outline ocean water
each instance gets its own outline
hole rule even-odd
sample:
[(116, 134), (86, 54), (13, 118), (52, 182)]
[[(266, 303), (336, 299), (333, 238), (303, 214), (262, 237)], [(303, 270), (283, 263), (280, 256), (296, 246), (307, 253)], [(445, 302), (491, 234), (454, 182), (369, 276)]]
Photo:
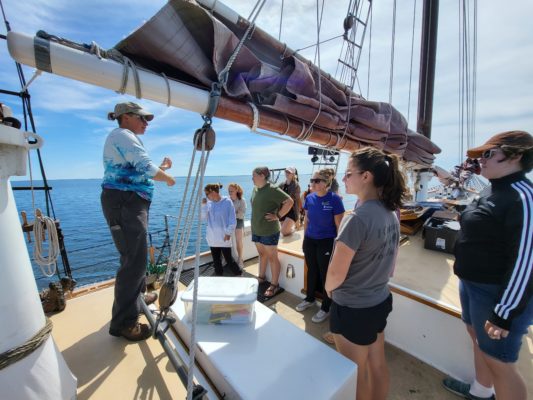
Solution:
[[(51, 195), (56, 218), (60, 220), (73, 277), (78, 281), (78, 287), (113, 278), (119, 265), (118, 253), (113, 243), (109, 230), (102, 213), (100, 203), (101, 179), (87, 179), (85, 180), (49, 180), (49, 184), (52, 188)], [(154, 246), (158, 247), (162, 245), (165, 238), (165, 215), (172, 216), (168, 218), (170, 238), (173, 237), (186, 180), (180, 176), (173, 187), (167, 187), (164, 183), (156, 182), (155, 195), (150, 209), (149, 230)], [(228, 183), (235, 182), (242, 186), (247, 203), (246, 219), (250, 218), (250, 208), (249, 197), (253, 188), (251, 175), (241, 176), (206, 177), (203, 183), (223, 183), (222, 195), (227, 195)], [(33, 220), (32, 195), (30, 191), (13, 191), (18, 211), (27, 211), (29, 221)], [(58, 277), (49, 278), (42, 274), (41, 268), (33, 260), (33, 248), (34, 242), (32, 236), (32, 242), (27, 244), (37, 284), (40, 289), (47, 287), (49, 282)], [(34, 191), (35, 207), (46, 212), (44, 191)], [(186, 255), (194, 254), (197, 231), (195, 221)], [(302, 191), (306, 189), (309, 175), (301, 175), (300, 179)], [(202, 251), (208, 250), (205, 234), (205, 226), (202, 226)], [(12, 182), (12, 186), (29, 186), (29, 182), (18, 181)], [(345, 197), (345, 207), (353, 206), (354, 199)], [(63, 264), (59, 260), (58, 269), (63, 274)], [(34, 181), (34, 186), (42, 186), (42, 181)]]

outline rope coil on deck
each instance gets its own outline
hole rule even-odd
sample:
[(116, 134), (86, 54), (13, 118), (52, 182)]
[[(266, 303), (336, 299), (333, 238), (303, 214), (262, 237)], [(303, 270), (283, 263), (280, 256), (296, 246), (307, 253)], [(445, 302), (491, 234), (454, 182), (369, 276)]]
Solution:
[(48, 338), (52, 330), (53, 325), (50, 319), (46, 318), (46, 322), (44, 327), (40, 330), (31, 338), (21, 345), (9, 350), (5, 352), (0, 355), (0, 370), (1, 370), (23, 359), (28, 356), (40, 347)]

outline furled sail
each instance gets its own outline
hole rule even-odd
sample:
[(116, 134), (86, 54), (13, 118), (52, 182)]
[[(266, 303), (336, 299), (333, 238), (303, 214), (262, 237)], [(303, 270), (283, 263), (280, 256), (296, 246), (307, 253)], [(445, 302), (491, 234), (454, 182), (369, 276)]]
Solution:
[[(269, 110), (293, 120), (304, 122), (300, 131), (309, 131), (300, 136), (312, 142), (315, 138), (315, 130), (322, 130), (334, 135), (327, 145), (341, 149), (345, 147), (352, 149), (365, 145), (376, 147), (401, 156), (422, 165), (430, 165), (441, 150), (428, 139), (408, 129), (406, 119), (391, 104), (365, 100), (300, 56), (288, 51), (286, 47), (255, 26), (231, 66), (225, 87), (224, 95), (244, 103), (251, 103), (263, 110)], [(209, 88), (225, 68), (249, 25), (243, 18), (234, 23), (199, 6), (196, 2), (183, 0), (172, 0), (144, 25), (115, 46), (118, 51), (147, 69), (164, 73), (170, 77)], [(338, 143), (345, 138), (347, 143)]]

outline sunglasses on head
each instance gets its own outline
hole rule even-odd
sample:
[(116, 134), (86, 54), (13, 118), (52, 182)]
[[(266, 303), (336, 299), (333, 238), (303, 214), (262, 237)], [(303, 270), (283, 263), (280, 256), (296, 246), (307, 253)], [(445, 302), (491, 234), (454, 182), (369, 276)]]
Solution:
[(498, 152), (499, 148), (494, 148), (485, 151), (481, 154), (481, 158), (484, 159), (490, 159)]
[(314, 183), (317, 184), (324, 181), (323, 179), (317, 178), (312, 178), (311, 180), (310, 178), (310, 183)]

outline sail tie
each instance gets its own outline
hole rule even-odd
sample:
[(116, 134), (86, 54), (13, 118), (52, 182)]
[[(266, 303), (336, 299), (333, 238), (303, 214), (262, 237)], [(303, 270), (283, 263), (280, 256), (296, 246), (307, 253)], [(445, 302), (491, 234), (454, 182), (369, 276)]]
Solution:
[(251, 108), (253, 112), (253, 122), (251, 128), (250, 126), (250, 130), (253, 132), (256, 132), (258, 127), (259, 121), (259, 111), (257, 107), (254, 103), (250, 102), (248, 102), (248, 104)]

